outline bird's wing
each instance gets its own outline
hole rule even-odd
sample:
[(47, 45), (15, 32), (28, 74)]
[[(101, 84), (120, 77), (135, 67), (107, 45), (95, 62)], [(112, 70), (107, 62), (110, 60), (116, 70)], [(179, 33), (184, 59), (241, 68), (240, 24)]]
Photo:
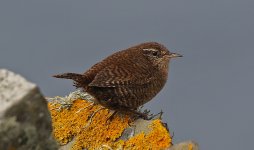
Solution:
[(148, 84), (152, 79), (152, 75), (150, 71), (143, 69), (139, 67), (129, 66), (128, 67), (124, 66), (118, 66), (112, 65), (103, 69), (96, 75), (94, 79), (88, 86), (107, 87), (127, 86), (134, 86)]

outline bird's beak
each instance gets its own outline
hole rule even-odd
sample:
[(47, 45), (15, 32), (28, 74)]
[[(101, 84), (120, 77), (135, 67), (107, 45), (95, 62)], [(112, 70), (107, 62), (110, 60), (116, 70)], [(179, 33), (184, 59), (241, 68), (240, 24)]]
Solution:
[(171, 58), (179, 57), (183, 57), (183, 55), (176, 53), (169, 53), (168, 57)]
[(164, 58), (170, 59), (170, 58), (183, 57), (183, 55), (177, 53), (167, 52), (164, 56), (166, 57)]

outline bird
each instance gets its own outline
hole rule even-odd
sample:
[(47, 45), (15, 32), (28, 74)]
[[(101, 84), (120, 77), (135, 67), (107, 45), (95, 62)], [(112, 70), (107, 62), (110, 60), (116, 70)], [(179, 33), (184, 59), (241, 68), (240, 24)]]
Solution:
[(95, 102), (103, 106), (116, 112), (124, 112), (138, 115), (147, 120), (147, 114), (139, 112), (138, 108), (153, 99), (162, 89), (167, 81), (168, 78), (170, 59), (183, 56), (179, 54), (171, 52), (163, 45), (157, 42), (146, 42), (144, 43), (138, 44), (126, 49), (116, 52), (97, 63), (85, 72), (81, 74), (77, 73), (66, 73), (54, 75), (52, 76), (56, 78), (70, 79), (74, 81), (74, 86), (77, 88), (81, 88), (95, 98)]

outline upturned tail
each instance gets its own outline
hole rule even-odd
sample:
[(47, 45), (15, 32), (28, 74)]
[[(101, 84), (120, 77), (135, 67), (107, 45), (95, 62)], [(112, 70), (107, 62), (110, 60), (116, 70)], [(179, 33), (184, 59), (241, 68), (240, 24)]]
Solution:
[(88, 83), (87, 78), (84, 74), (70, 73), (62, 73), (64, 74), (53, 75), (53, 77), (57, 78), (70, 79), (74, 81), (74, 86), (78, 88), (82, 87), (85, 88), (87, 87)]

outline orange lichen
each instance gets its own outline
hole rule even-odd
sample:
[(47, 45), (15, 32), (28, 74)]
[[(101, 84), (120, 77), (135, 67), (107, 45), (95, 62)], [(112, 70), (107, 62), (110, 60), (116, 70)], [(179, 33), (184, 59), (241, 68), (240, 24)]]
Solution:
[(138, 149), (136, 150), (143, 149), (164, 149), (170, 147), (172, 144), (172, 140), (166, 128), (162, 125), (161, 120), (157, 119), (155, 120), (154, 120), (150, 126), (151, 129), (149, 133), (146, 134), (144, 133), (143, 132), (133, 137), (126, 141), (125, 142), (123, 146), (124, 149)]
[(193, 145), (190, 143), (188, 146), (188, 148), (189, 150), (193, 150)]
[(79, 99), (74, 101), (70, 109), (63, 109), (60, 111), (56, 109), (60, 107), (60, 105), (53, 102), (50, 102), (48, 106), (52, 116), (53, 132), (55, 139), (62, 145), (66, 144), (73, 140), (74, 140), (72, 147), (73, 150), (77, 150), (86, 148), (89, 149), (99, 149), (97, 148), (105, 149), (114, 148), (133, 149), (161, 149), (166, 148), (171, 146), (171, 138), (167, 130), (162, 124), (160, 120), (154, 120), (150, 126), (151, 129), (149, 133), (141, 133), (132, 137), (128, 140), (119, 140), (123, 132), (129, 125), (128, 123), (130, 119), (128, 116), (124, 116), (116, 115), (112, 121), (107, 121), (108, 117), (113, 113), (110, 110), (106, 109), (99, 105), (91, 105), (91, 102), (84, 100)]

